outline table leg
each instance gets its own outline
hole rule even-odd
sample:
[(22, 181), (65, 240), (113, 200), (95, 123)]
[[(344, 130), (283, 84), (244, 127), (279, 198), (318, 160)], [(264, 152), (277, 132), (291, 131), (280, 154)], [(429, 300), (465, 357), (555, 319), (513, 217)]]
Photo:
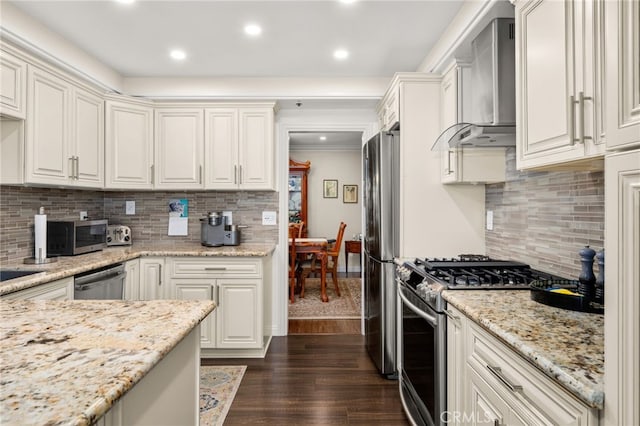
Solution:
[(348, 244), (345, 244), (345, 272), (348, 276), (348, 257), (349, 253), (348, 248)]
[(326, 253), (321, 253), (317, 256), (320, 258), (321, 262), (321, 298), (323, 302), (327, 302), (329, 301), (328, 297), (326, 293), (326, 277), (327, 257), (328, 257)]

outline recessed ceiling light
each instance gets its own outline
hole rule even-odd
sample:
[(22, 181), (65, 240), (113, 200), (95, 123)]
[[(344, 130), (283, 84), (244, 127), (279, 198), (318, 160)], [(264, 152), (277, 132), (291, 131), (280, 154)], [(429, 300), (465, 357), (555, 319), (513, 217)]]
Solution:
[(356, 2), (358, 0), (340, 0), (341, 3), (347, 4), (351, 4)]
[(335, 59), (342, 60), (347, 59), (349, 55), (349, 53), (347, 50), (343, 49), (338, 49), (334, 51), (333, 55)]
[(245, 34), (252, 36), (257, 36), (261, 34), (262, 33), (262, 29), (259, 25), (253, 24), (249, 24), (244, 27)]
[(171, 58), (177, 61), (180, 61), (185, 59), (186, 58), (186, 54), (185, 51), (178, 49), (173, 49), (175, 50), (171, 50), (170, 55)]
[(114, 0), (117, 2), (123, 4), (131, 4), (135, 2), (135, 0)]
[(321, 136), (318, 138), (322, 141), (324, 141), (328, 138), (325, 136)]

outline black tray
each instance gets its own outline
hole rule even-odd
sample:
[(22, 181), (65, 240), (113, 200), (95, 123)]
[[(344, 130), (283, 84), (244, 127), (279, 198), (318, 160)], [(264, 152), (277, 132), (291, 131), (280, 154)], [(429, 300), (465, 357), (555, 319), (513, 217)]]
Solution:
[(538, 281), (534, 281), (530, 286), (531, 293), (530, 294), (531, 300), (547, 305), (563, 309), (592, 313), (604, 314), (604, 307), (601, 305), (584, 299), (584, 297), (564, 294), (548, 291), (553, 288), (561, 288), (576, 292), (578, 287), (578, 281), (572, 280), (542, 280)]

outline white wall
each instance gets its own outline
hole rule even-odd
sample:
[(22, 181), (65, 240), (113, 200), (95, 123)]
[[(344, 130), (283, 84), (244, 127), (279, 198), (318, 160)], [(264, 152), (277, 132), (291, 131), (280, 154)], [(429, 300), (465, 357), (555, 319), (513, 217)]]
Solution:
[[(347, 225), (343, 240), (351, 239), (354, 234), (362, 233), (361, 211), (362, 207), (361, 198), (362, 183), (361, 150), (320, 151), (298, 150), (290, 150), (290, 158), (299, 161), (311, 161), (311, 168), (308, 175), (308, 236), (313, 237), (319, 237), (336, 238), (339, 222), (344, 221)], [(338, 180), (338, 198), (323, 198), (323, 182), (326, 179)], [(345, 185), (358, 185), (358, 203), (343, 203), (343, 186)], [(350, 271), (359, 271), (358, 257), (350, 259)], [(339, 270), (344, 271), (344, 241), (341, 245), (341, 253), (339, 261)]]

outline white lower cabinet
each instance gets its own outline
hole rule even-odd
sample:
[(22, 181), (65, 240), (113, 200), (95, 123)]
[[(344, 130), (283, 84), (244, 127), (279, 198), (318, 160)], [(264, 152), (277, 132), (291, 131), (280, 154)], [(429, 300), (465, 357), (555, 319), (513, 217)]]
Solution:
[(196, 300), (213, 300), (218, 307), (203, 321), (201, 328), (201, 347), (205, 350), (214, 350), (209, 353), (203, 353), (203, 356), (247, 356), (251, 353), (242, 350), (255, 350), (255, 354), (260, 355), (266, 350), (265, 342), (268, 338), (265, 326), (271, 311), (264, 309), (267, 300), (269, 276), (266, 258), (250, 257), (169, 257), (165, 259), (167, 284), (166, 289), (168, 298)]
[(72, 276), (67, 278), (19, 291), (2, 296), (3, 299), (15, 299), (38, 300), (74, 300), (74, 280)]
[(262, 344), (262, 298), (260, 280), (242, 280), (225, 279), (219, 281), (219, 308), (217, 315), (216, 343), (218, 348), (260, 348)]
[(126, 277), (124, 285), (124, 291), (123, 300), (140, 300), (140, 259), (135, 259), (126, 262), (125, 267)]
[(165, 261), (164, 257), (144, 257), (140, 259), (140, 267), (139, 300), (148, 300), (165, 299), (165, 288), (166, 286), (163, 274)]
[(451, 421), (456, 424), (483, 425), (559, 425), (590, 426), (597, 425), (599, 421), (599, 411), (583, 403), (510, 348), (499, 341), (454, 308), (448, 307), (451, 314), (447, 320), (448, 334), (448, 373), (447, 384), (448, 404), (447, 411)]

